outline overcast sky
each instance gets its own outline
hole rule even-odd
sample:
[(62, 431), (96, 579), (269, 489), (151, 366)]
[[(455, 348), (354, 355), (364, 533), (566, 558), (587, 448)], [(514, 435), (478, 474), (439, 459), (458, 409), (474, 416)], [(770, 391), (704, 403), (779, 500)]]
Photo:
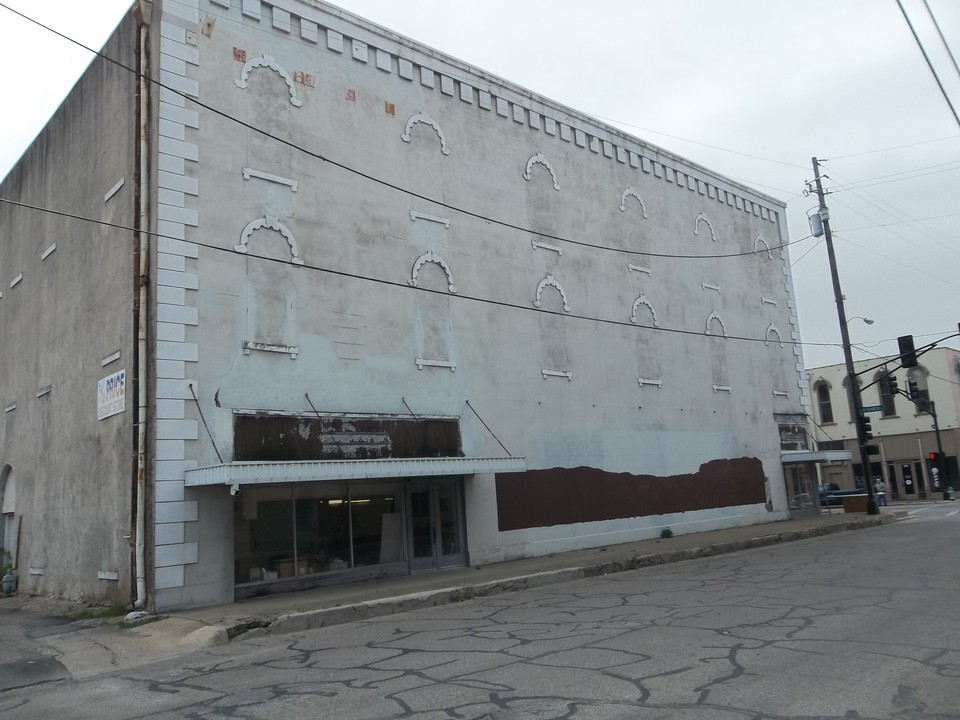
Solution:
[[(340, 7), (522, 86), (605, 121), (629, 133), (788, 202), (788, 231), (793, 242), (809, 236), (806, 214), (817, 205), (814, 197), (804, 196), (805, 182), (812, 179), (811, 157), (824, 158), (832, 226), (848, 317), (865, 316), (876, 321), (870, 326), (855, 318), (849, 323), (856, 359), (896, 353), (896, 336), (913, 333), (917, 346), (959, 331), (960, 301), (960, 129), (895, 0), (595, 0), (587, 5), (569, 0), (402, 0), (341, 0)], [(0, 178), (9, 171), (92, 59), (88, 53), (0, 8), (0, 129)], [(807, 368), (843, 361), (837, 317), (824, 242), (809, 238), (790, 247)], [(0, 0), (98, 50), (130, 6), (129, 0)], [(960, 57), (960, 2), (953, 0), (902, 0), (953, 105), (960, 113), (960, 77), (931, 20), (928, 5), (955, 57)]]

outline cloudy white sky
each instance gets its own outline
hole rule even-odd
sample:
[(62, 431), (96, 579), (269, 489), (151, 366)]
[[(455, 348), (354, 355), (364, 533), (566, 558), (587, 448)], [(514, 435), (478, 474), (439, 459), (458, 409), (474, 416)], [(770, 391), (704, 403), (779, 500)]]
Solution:
[[(591, 3), (535, 0), (340, 0), (338, 6), (616, 126), (625, 131), (788, 202), (788, 228), (792, 241), (809, 236), (806, 215), (817, 203), (803, 192), (812, 176), (811, 157), (823, 158), (838, 260), (848, 316), (874, 319), (872, 326), (853, 318), (849, 325), (857, 359), (896, 353), (896, 336), (913, 333), (919, 345), (957, 332), (960, 319), (960, 130), (895, 0), (595, 0)], [(90, 54), (0, 8), (1, 177), (7, 173), (92, 59)], [(807, 367), (842, 362), (838, 324), (824, 242), (811, 238), (790, 248)], [(89, 46), (99, 48), (130, 6), (130, 0), (0, 0)], [(902, 0), (954, 106), (960, 113), (960, 77), (930, 18), (936, 18), (954, 57), (960, 57), (960, 3), (955, 0)]]

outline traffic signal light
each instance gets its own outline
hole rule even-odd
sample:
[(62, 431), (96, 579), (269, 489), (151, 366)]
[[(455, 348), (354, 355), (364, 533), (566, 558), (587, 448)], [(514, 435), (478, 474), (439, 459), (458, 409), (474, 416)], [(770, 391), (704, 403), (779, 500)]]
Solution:
[(918, 386), (916, 381), (908, 378), (907, 383), (907, 395), (908, 399), (913, 400), (917, 399), (919, 396)]
[(868, 440), (873, 437), (870, 417), (863, 415), (859, 416), (857, 423), (858, 425), (858, 435), (861, 440)]
[(938, 463), (941, 458), (941, 454), (937, 452), (928, 452), (928, 458), (931, 463)]
[(917, 356), (915, 350), (913, 335), (898, 336), (898, 342), (900, 358), (903, 368), (910, 368), (918, 366)]
[(896, 376), (892, 374), (886, 375), (886, 382), (888, 394), (892, 396), (896, 394), (899, 390), (898, 383)]

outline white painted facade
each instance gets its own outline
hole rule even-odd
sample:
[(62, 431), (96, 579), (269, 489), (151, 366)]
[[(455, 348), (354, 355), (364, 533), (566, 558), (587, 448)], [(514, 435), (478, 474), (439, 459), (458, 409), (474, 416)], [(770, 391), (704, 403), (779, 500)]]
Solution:
[[(183, 0), (154, 4), (150, 20), (151, 66), (160, 86), (151, 94), (152, 170), (146, 183), (155, 231), (151, 255), (148, 580), (153, 606), (164, 609), (229, 601), (234, 593), (234, 497), (230, 483), (205, 485), (199, 469), (236, 460), (235, 425), (240, 414), (310, 417), (315, 410), (329, 416), (456, 419), (466, 460), (511, 458), (527, 471), (578, 468), (656, 478), (697, 475), (707, 463), (752, 458), (762, 465), (762, 497), (748, 504), (677, 508), (677, 512), (501, 530), (496, 473), (475, 462), (462, 480), (467, 556), (475, 564), (656, 536), (665, 525), (680, 533), (783, 519), (787, 517), (778, 418), (804, 416), (808, 407), (782, 203), (528, 91), (334, 8), (311, 0)], [(0, 254), (2, 278), (20, 270)], [(3, 403), (23, 401), (4, 387)]]

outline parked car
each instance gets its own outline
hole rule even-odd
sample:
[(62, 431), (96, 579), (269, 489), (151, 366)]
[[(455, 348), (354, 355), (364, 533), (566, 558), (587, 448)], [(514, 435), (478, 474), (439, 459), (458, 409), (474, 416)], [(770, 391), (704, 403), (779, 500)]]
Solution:
[(861, 489), (841, 489), (837, 483), (829, 482), (820, 486), (819, 492), (820, 507), (839, 507), (843, 505), (843, 496), (858, 495), (863, 495), (865, 491)]

